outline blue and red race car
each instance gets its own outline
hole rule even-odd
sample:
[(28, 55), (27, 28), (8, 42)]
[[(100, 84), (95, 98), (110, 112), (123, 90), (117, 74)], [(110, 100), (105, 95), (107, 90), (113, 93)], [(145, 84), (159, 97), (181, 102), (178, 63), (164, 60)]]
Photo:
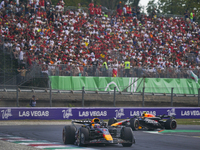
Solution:
[(149, 130), (162, 129), (169, 129), (173, 130), (176, 129), (177, 125), (177, 123), (173, 116), (161, 115), (157, 116), (151, 115), (153, 114), (149, 114), (145, 112), (144, 112), (142, 116), (137, 117), (137, 116), (133, 118), (129, 119), (125, 119), (121, 121), (117, 121), (117, 120), (118, 119), (114, 118), (109, 119), (108, 124), (108, 125), (113, 127), (122, 126), (130, 127), (133, 129), (131, 130), (136, 130), (144, 128)]
[(111, 126), (107, 126), (107, 125), (103, 120), (102, 122), (99, 118), (95, 118), (91, 120), (87, 119), (83, 120), (74, 120), (72, 121), (72, 125), (68, 125), (63, 128), (63, 130), (62, 135), (64, 144), (74, 144), (80, 146), (85, 146), (91, 144), (116, 144), (121, 143), (124, 147), (128, 147), (133, 146), (131, 145), (135, 143), (135, 139), (131, 127), (127, 127), (123, 126), (116, 128)]

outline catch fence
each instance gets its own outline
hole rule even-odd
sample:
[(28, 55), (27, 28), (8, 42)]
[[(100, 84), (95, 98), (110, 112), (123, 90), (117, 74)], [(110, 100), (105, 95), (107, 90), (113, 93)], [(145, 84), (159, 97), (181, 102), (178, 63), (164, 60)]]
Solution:
[[(30, 87), (22, 86), (8, 87), (6, 88), (0, 88), (1, 98), (0, 107), (30, 107), (29, 102), (34, 94), (38, 100), (36, 106), (39, 107), (90, 107), (88, 106), (97, 107), (117, 107), (121, 106), (128, 107), (200, 107), (200, 89), (197, 89), (199, 94), (179, 94), (175, 93), (176, 89), (174, 88), (169, 88), (171, 89), (169, 93), (148, 93), (144, 91), (148, 90), (143, 86), (142, 91), (138, 92), (131, 92), (117, 91), (116, 87), (111, 91), (98, 91), (92, 90), (82, 87), (82, 89), (73, 91), (74, 90), (59, 90), (50, 88), (46, 88)], [(152, 87), (147, 87), (150, 88)], [(160, 87), (163, 88), (165, 87)]]

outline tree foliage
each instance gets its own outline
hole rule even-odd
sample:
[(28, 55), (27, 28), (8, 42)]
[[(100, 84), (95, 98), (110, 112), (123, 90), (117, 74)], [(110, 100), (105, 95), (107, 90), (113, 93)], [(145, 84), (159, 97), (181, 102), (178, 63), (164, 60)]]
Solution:
[(159, 0), (158, 3), (159, 8), (161, 12), (165, 14), (169, 14), (184, 15), (184, 13), (187, 9), (190, 12), (194, 10), (195, 10), (195, 13), (198, 17), (200, 14), (200, 0)]
[[(94, 2), (95, 5), (101, 5), (109, 9), (115, 10), (120, 1), (123, 3), (121, 4), (122, 6), (129, 0), (93, 0)], [(84, 7), (88, 7), (88, 6), (91, 2), (92, 0), (64, 0), (65, 4), (65, 6), (78, 6), (78, 3), (82, 4), (80, 5)], [(130, 0), (128, 1), (132, 3), (131, 6), (138, 6), (138, 5), (140, 1), (141, 0)], [(52, 2), (55, 6), (57, 4), (59, 0), (52, 0)]]
[(147, 6), (146, 10), (149, 15), (151, 14), (154, 8), (158, 9), (158, 6), (155, 2), (155, 0), (150, 0), (147, 5)]

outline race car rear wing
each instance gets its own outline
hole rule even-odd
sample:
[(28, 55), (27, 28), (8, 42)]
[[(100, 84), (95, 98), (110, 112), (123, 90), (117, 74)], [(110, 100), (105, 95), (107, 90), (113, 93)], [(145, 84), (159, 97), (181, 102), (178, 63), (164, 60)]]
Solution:
[(163, 114), (164, 115), (158, 115), (155, 117), (160, 117), (161, 119), (166, 118), (176, 119), (175, 118), (174, 116), (171, 116)]
[(72, 120), (72, 124), (76, 123), (79, 124), (92, 124), (90, 120)]

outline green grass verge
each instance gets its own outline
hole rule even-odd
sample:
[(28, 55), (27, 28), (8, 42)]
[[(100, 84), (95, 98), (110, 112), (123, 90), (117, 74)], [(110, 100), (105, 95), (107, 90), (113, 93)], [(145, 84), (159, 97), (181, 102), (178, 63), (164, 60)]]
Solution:
[(176, 119), (178, 125), (200, 125), (200, 119)]

